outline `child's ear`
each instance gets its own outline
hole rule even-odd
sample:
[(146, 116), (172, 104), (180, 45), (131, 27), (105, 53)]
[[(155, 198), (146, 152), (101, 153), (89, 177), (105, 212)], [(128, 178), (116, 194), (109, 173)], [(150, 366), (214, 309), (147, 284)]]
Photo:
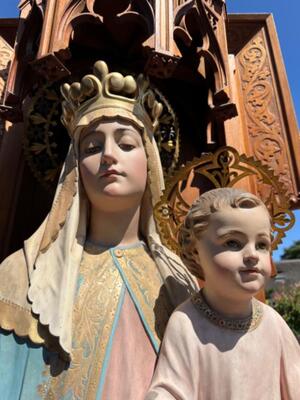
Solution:
[(204, 280), (204, 275), (203, 270), (200, 264), (199, 255), (197, 249), (193, 248), (193, 249), (187, 256), (187, 253), (181, 255), (182, 259), (184, 263), (188, 269), (195, 277), (199, 279)]
[[(196, 247), (194, 247), (192, 251), (193, 257), (193, 262), (194, 266), (193, 270), (195, 271), (194, 274), (196, 277), (201, 279), (204, 280), (204, 275), (203, 270), (201, 266), (199, 253)], [(193, 273), (192, 270), (191, 272)]]

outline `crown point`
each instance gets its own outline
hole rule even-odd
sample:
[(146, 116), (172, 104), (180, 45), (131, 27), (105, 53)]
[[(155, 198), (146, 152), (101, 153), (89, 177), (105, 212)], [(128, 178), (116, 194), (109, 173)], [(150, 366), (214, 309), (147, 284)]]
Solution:
[(107, 65), (104, 61), (100, 60), (94, 64), (93, 71), (96, 76), (102, 81), (105, 76), (109, 73), (109, 70)]
[(124, 84), (124, 79), (123, 75), (117, 72), (114, 73), (113, 72), (110, 78), (110, 89), (114, 92), (120, 92), (123, 90)]
[(135, 79), (130, 75), (129, 75), (124, 78), (124, 87), (123, 89), (125, 93), (130, 94), (135, 94), (135, 93), (137, 89), (137, 85)]
[(73, 100), (78, 100), (81, 95), (81, 86), (79, 82), (75, 82), (71, 84), (70, 91), (70, 96), (72, 99)]
[(87, 75), (83, 77), (81, 81), (81, 89), (83, 93), (83, 94), (87, 95), (91, 95), (94, 93), (95, 89), (94, 83), (92, 78), (88, 75)]
[(70, 86), (68, 83), (63, 83), (65, 84), (61, 85), (61, 93), (65, 99), (67, 99), (69, 94)]

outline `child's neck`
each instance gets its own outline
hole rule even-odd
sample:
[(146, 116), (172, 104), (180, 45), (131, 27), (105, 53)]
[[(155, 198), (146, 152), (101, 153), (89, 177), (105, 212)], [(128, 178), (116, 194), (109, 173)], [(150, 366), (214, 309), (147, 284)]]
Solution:
[(231, 318), (246, 318), (250, 316), (252, 311), (252, 297), (241, 298), (238, 300), (225, 295), (223, 296), (218, 293), (218, 294), (208, 288), (204, 287), (205, 288), (201, 290), (209, 306), (214, 310), (226, 317)]

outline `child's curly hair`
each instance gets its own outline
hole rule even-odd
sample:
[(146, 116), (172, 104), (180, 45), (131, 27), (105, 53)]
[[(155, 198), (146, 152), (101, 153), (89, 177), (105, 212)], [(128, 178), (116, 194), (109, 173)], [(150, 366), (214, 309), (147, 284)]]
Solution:
[(269, 213), (264, 203), (259, 198), (252, 194), (242, 190), (233, 188), (221, 188), (211, 190), (202, 194), (192, 205), (179, 232), (178, 240), (181, 248), (181, 253), (180, 255), (183, 261), (192, 274), (198, 278), (204, 279), (204, 275), (201, 266), (199, 262), (197, 250), (195, 244), (196, 240), (200, 238), (202, 232), (208, 227), (210, 215), (224, 207), (241, 208), (254, 208), (260, 206), (265, 207), (267, 213)]

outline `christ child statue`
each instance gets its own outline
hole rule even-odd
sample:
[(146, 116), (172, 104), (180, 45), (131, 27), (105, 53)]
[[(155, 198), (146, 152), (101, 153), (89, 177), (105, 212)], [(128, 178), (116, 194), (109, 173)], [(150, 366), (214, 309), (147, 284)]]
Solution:
[(270, 307), (254, 298), (263, 287), (271, 272), (270, 254), (271, 250), (271, 220), (267, 209), (262, 201), (252, 194), (232, 188), (210, 190), (199, 197), (189, 211), (179, 235), (182, 259), (194, 275), (205, 280), (205, 287), (177, 308), (170, 318), (164, 338), (156, 370), (146, 400), (174, 399), (179, 400), (250, 400), (257, 399), (274, 400), (285, 399), (293, 400), (300, 399), (300, 347), (292, 332), (278, 313)]

